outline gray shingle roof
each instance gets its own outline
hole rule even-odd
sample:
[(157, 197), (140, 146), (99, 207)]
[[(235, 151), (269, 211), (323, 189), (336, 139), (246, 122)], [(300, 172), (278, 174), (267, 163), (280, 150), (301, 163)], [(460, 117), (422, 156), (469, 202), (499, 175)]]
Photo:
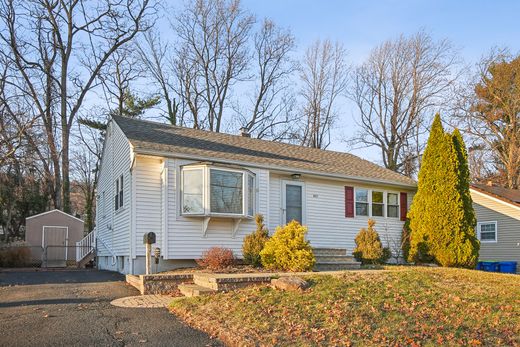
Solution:
[(478, 183), (471, 184), (471, 188), (499, 199), (503, 201), (508, 202), (515, 205), (520, 206), (520, 189), (513, 189), (505, 188), (500, 186), (490, 185)]
[(250, 163), (260, 167), (287, 169), (302, 173), (322, 173), (326, 175), (365, 180), (370, 180), (392, 184), (408, 186), (416, 186), (414, 180), (348, 153), (310, 148), (294, 145), (227, 134), (174, 126), (160, 123), (115, 116), (113, 119), (122, 130), (134, 148), (137, 153), (155, 153), (159, 155), (171, 154), (172, 157), (179, 154), (196, 158), (221, 162)]

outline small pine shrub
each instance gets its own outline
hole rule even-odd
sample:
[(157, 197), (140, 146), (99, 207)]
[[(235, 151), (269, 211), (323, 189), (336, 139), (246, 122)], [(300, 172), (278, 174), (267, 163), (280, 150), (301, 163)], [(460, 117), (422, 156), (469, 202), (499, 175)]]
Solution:
[(307, 228), (301, 225), (297, 221), (293, 221), (282, 227), (277, 227), (274, 234), (265, 244), (264, 248), (260, 253), (262, 265), (268, 269), (274, 269), (286, 271), (308, 271), (312, 269), (316, 261), (311, 247), (308, 241), (305, 240), (305, 235), (307, 232)]
[(256, 267), (262, 266), (260, 253), (264, 247), (265, 244), (268, 239), (268, 231), (264, 224), (264, 220), (262, 215), (258, 214), (255, 216), (256, 228), (254, 233), (247, 235), (244, 239), (242, 250), (244, 261), (244, 263)]
[(392, 252), (390, 248), (388, 247), (384, 247), (383, 249), (383, 253), (381, 258), (379, 259), (379, 263), (383, 264), (387, 262), (392, 256)]
[(213, 247), (203, 252), (202, 258), (196, 261), (199, 266), (206, 268), (213, 271), (216, 270), (221, 270), (226, 268), (235, 264), (235, 257), (232, 250), (227, 248)]
[[(373, 219), (368, 219), (368, 229), (362, 228), (355, 239), (356, 246), (353, 252), (355, 259), (363, 264), (377, 264), (385, 261), (389, 258), (390, 249), (385, 252), (378, 234), (374, 227), (376, 223)], [(385, 256), (389, 257), (385, 260)]]

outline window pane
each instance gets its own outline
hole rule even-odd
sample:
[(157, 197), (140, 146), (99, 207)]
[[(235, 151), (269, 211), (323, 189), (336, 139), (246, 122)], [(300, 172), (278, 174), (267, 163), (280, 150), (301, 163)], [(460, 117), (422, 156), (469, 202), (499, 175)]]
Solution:
[(253, 216), (254, 212), (255, 198), (255, 181), (253, 176), (249, 175), (248, 178), (248, 214), (249, 216)]
[(203, 205), (203, 173), (202, 169), (197, 170), (183, 170), (183, 207), (182, 209), (183, 213), (191, 213), (195, 214), (204, 212)]
[(356, 201), (363, 202), (368, 202), (368, 190), (364, 189), (356, 189)]
[(360, 202), (356, 203), (356, 215), (359, 216), (368, 216), (368, 204), (366, 203), (358, 203)]
[(210, 169), (210, 206), (211, 212), (220, 213), (239, 214), (243, 213), (242, 205), (243, 188), (242, 173)]
[(494, 232), (495, 230), (495, 224), (493, 223), (489, 223), (491, 224), (482, 224), (481, 227), (481, 231), (484, 232), (489, 231)]
[(375, 203), (383, 203), (383, 192), (372, 191), (372, 202)]
[(286, 187), (286, 220), (287, 224), (293, 220), (299, 221), (298, 222), (302, 223), (302, 187), (298, 185), (291, 185), (287, 184)]
[(496, 233), (494, 232), (481, 232), (480, 237), (481, 240), (488, 241), (495, 241), (496, 239)]
[(387, 198), (388, 202), (386, 202), (390, 205), (398, 205), (398, 195), (394, 193), (388, 193)]
[(383, 214), (384, 209), (384, 205), (382, 204), (372, 204), (372, 216), (376, 216), (381, 217), (385, 214)]
[(398, 206), (393, 205), (389, 205), (387, 211), (388, 211), (387, 214), (388, 217), (392, 217), (397, 218), (398, 216)]

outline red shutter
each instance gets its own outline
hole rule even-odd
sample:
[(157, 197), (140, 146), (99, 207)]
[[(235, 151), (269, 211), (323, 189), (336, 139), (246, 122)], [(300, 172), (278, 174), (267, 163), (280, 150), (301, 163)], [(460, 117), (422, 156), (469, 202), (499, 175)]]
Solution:
[(406, 217), (408, 209), (407, 202), (407, 193), (403, 192), (401, 192), (400, 195), (400, 220), (402, 221), (406, 221)]
[(345, 186), (345, 217), (350, 218), (354, 218), (354, 189), (353, 187)]

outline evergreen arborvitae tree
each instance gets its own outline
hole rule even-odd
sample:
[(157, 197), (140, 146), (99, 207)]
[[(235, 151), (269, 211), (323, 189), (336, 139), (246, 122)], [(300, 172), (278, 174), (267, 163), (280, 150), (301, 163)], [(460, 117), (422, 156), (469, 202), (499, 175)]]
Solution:
[(444, 132), (439, 115), (436, 115), (422, 160), (418, 183), (418, 190), (413, 202), (409, 213), (411, 234), (409, 260), (414, 261), (425, 262), (434, 260), (443, 266), (473, 267), (478, 255), (478, 243), (475, 239), (474, 231), (475, 219), (469, 194), (469, 175), (464, 145), (460, 133), (453, 136)]
[(460, 231), (464, 238), (463, 245), (465, 246), (460, 246), (460, 265), (467, 267), (474, 267), (478, 259), (478, 255), (480, 248), (480, 243), (476, 236), (475, 229), (477, 221), (470, 192), (470, 174), (465, 143), (459, 130), (455, 129), (452, 135), (453, 143), (457, 154), (458, 164), (458, 173), (459, 177), (458, 182), (458, 189), (462, 199), (464, 218), (461, 220)]

